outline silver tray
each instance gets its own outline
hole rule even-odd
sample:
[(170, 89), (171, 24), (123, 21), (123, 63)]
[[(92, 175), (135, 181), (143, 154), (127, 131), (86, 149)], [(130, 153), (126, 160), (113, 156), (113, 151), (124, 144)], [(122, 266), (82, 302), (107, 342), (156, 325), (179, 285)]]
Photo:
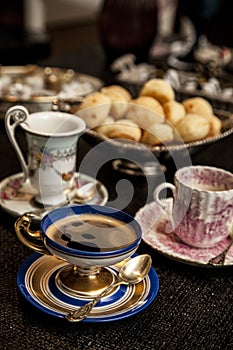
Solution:
[(71, 69), (64, 69), (56, 67), (44, 67), (36, 65), (28, 65), (24, 66), (0, 66), (0, 119), (3, 118), (8, 108), (18, 104), (26, 107), (29, 111), (31, 113), (48, 110), (58, 110), (69, 111), (72, 106), (80, 103), (82, 97), (91, 92), (99, 90), (103, 85), (103, 81), (93, 76), (79, 73)]

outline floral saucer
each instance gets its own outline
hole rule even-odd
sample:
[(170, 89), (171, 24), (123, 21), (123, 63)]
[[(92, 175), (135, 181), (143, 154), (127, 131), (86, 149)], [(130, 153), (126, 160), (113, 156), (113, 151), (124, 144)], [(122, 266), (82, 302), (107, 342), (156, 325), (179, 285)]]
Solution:
[[(75, 297), (64, 292), (57, 286), (56, 280), (56, 276), (60, 269), (69, 263), (51, 256), (34, 253), (26, 259), (18, 271), (17, 280), (18, 289), (28, 302), (29, 302), (39, 310), (56, 317), (65, 319), (67, 313), (81, 306), (90, 300), (78, 295)], [(155, 298), (159, 289), (159, 280), (153, 266), (144, 279), (136, 285), (122, 285), (118, 287), (100, 301), (93, 309), (90, 314), (83, 322), (106, 322), (118, 320), (129, 317), (138, 313), (148, 307)], [(120, 267), (115, 265), (107, 268), (111, 270), (111, 272), (117, 276)]]
[[(40, 207), (33, 199), (36, 193), (34, 189), (28, 184), (23, 183), (23, 173), (17, 173), (6, 178), (0, 182), (0, 204), (3, 209), (7, 212), (14, 216), (18, 216), (22, 215), (27, 212), (39, 210)], [(85, 174), (79, 173), (75, 173), (75, 178), (73, 182), (77, 184), (77, 188), (81, 188), (83, 186), (88, 183), (95, 183), (98, 190), (91, 199), (85, 201), (85, 204), (92, 204), (105, 205), (108, 199), (108, 194), (107, 190), (104, 185), (100, 182), (89, 176)], [(46, 214), (46, 211), (43, 211), (43, 214)]]
[[(152, 202), (139, 209), (135, 216), (136, 219), (142, 227), (142, 237), (143, 241), (159, 252), (170, 258), (189, 264), (192, 264), (202, 266), (213, 266), (208, 263), (210, 259), (216, 256), (226, 248), (230, 242), (230, 238), (227, 238), (220, 242), (215, 246), (211, 248), (197, 248), (189, 246), (181, 241), (179, 239), (174, 233), (165, 233), (165, 229), (168, 222), (168, 216), (165, 210), (163, 210), (156, 202)], [(229, 266), (233, 265), (233, 248), (228, 251), (224, 264), (219, 266)], [(164, 199), (164, 203), (168, 206), (171, 207), (173, 203), (173, 198)]]

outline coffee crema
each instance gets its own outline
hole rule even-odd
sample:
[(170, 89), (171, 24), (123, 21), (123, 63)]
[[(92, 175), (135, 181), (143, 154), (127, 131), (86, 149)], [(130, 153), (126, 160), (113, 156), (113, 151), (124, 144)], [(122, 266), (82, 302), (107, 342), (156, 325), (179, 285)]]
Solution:
[(114, 251), (128, 246), (135, 242), (138, 238), (137, 234), (130, 224), (111, 217), (99, 214), (82, 214), (78, 215), (74, 215), (66, 217), (57, 221), (47, 228), (46, 235), (53, 241), (63, 246), (82, 251), (101, 252)]
[(192, 189), (194, 189), (200, 191), (210, 191), (208, 192), (224, 191), (228, 190), (224, 184), (222, 186), (218, 185), (213, 185), (202, 183), (201, 184), (197, 183), (198, 184), (192, 184)]

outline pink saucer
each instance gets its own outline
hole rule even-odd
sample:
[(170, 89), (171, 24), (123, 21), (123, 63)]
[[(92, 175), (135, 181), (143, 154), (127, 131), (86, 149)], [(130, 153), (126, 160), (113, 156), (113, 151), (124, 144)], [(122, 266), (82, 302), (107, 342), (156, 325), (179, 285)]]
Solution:
[[(212, 258), (222, 252), (230, 242), (230, 238), (225, 239), (212, 248), (198, 248), (192, 247), (180, 241), (174, 233), (165, 233), (165, 229), (168, 222), (168, 217), (166, 212), (155, 202), (151, 202), (140, 209), (135, 216), (142, 228), (142, 237), (143, 241), (159, 252), (171, 258), (190, 264), (205, 266), (212, 266), (207, 262)], [(218, 265), (218, 267), (233, 265), (233, 246), (227, 253), (224, 265)], [(167, 204), (165, 205), (172, 206), (172, 198), (170, 198), (163, 201)]]

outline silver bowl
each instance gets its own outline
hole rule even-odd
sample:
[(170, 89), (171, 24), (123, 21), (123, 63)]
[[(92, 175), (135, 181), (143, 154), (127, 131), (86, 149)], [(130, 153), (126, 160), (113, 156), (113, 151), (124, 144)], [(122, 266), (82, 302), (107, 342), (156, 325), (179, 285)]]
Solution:
[(114, 169), (126, 174), (135, 175), (154, 175), (161, 171), (166, 171), (168, 163), (172, 158), (174, 162), (183, 163), (190, 161), (190, 155), (200, 151), (202, 147), (222, 139), (233, 133), (233, 115), (231, 112), (219, 110), (214, 110), (214, 114), (222, 121), (222, 130), (219, 135), (188, 143), (180, 141), (168, 143), (162, 145), (150, 146), (124, 139), (111, 139), (103, 135), (92, 129), (87, 131), (83, 136), (84, 140), (91, 146), (93, 147), (105, 141), (109, 150), (109, 153), (115, 155), (117, 159), (114, 160), (112, 164)]
[[(32, 113), (49, 110), (58, 110), (66, 112), (69, 112), (72, 106), (78, 106), (83, 96), (91, 92), (99, 90), (103, 86), (103, 82), (98, 78), (88, 75), (79, 73), (71, 69), (64, 69), (56, 67), (44, 67), (36, 65), (28, 65), (24, 66), (0, 66), (0, 82), (1, 86), (0, 97), (0, 119), (4, 118), (6, 111), (11, 107), (15, 105), (23, 105)], [(36, 79), (39, 80), (40, 87), (36, 86)], [(70, 86), (68, 91), (62, 90)]]

